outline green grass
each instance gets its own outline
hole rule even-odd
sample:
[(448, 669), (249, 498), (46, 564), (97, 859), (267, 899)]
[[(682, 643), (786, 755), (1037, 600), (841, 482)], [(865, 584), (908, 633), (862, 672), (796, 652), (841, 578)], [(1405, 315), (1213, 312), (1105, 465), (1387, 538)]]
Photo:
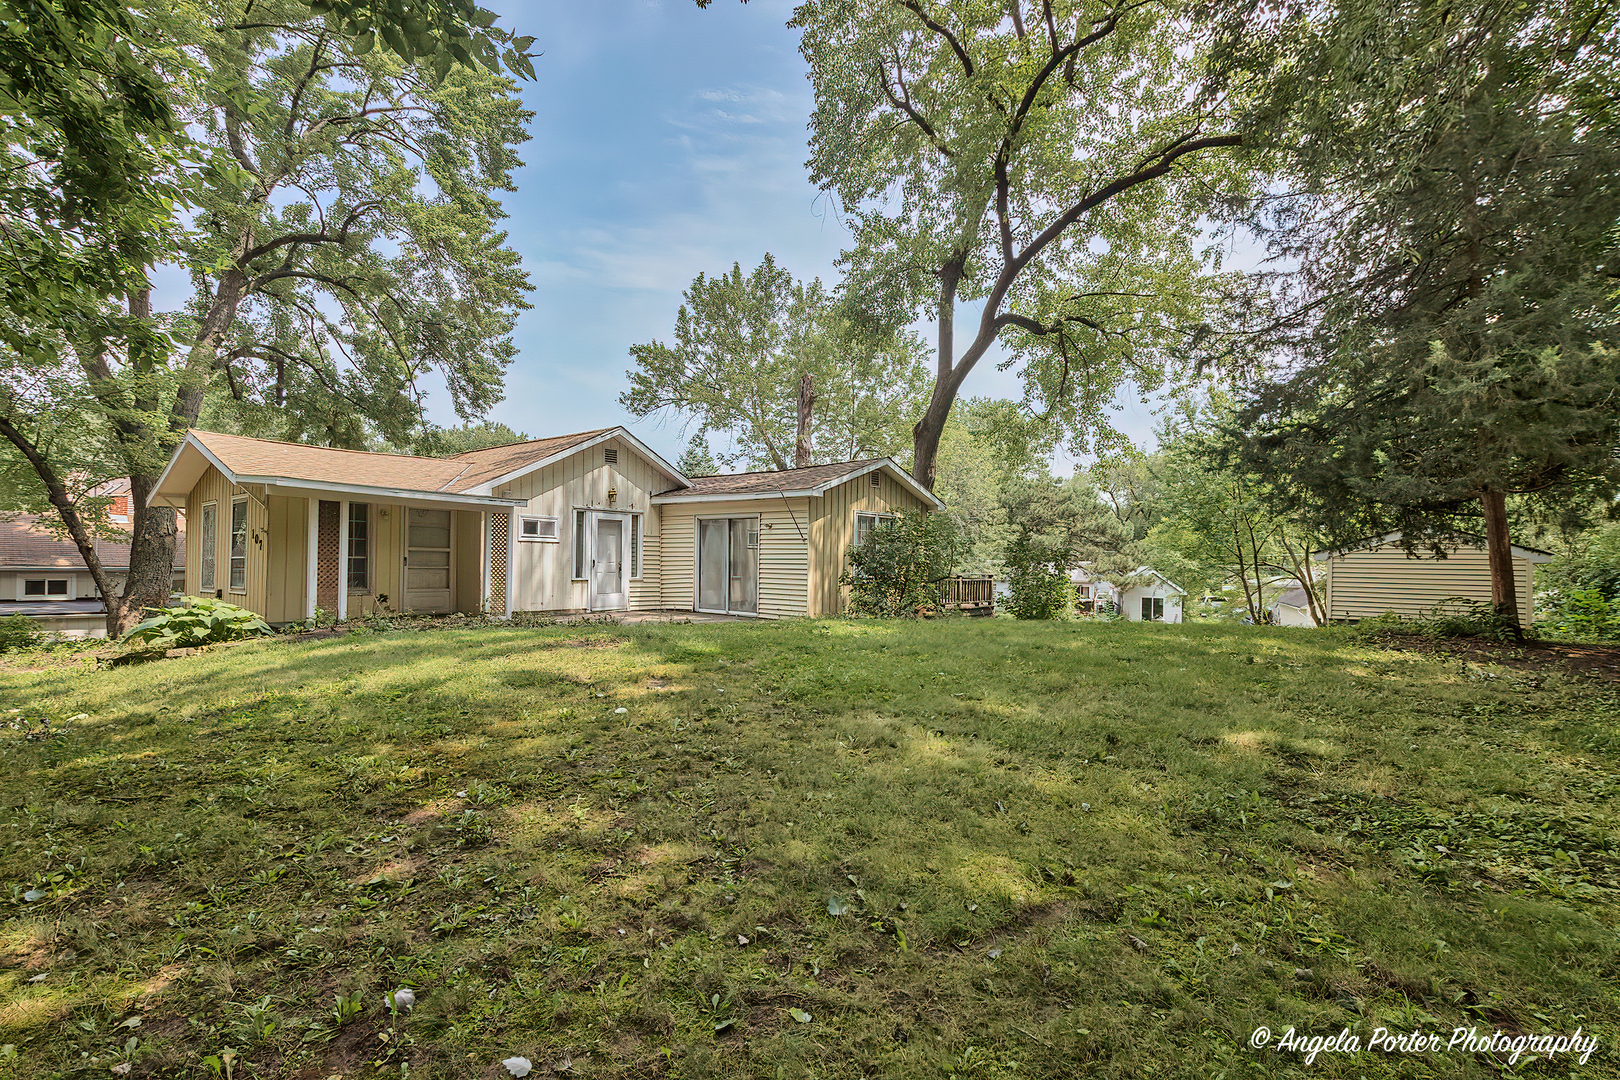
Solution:
[[(0, 1077), (101, 1076), (128, 1059), (135, 1077), (495, 1076), (513, 1054), (550, 1076), (980, 1077), (1620, 1075), (1620, 696), (1613, 687), (1392, 653), (1337, 631), (962, 620), (911, 625), (849, 622), (364, 633), (313, 643), (267, 642), (113, 671), (61, 653), (21, 653), (0, 666)], [(1583, 1030), (1601, 1041), (1586, 1066), (1450, 1054), (1322, 1056), (1250, 1050), (1252, 1029), (1448, 1031), (1460, 1023), (1532, 1033)], [(384, 994), (412, 986), (419, 1006), (395, 1018)]]

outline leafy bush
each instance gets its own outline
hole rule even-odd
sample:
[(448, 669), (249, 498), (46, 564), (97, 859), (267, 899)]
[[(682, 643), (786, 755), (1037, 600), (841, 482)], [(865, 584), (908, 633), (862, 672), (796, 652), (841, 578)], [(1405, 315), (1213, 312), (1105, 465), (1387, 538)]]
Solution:
[(839, 581), (851, 587), (849, 610), (851, 614), (881, 617), (915, 617), (938, 609), (940, 584), (949, 577), (964, 547), (962, 533), (953, 521), (941, 514), (913, 512), (879, 524), (859, 547), (852, 547), (848, 554), (849, 567)]
[(1069, 619), (1076, 616), (1076, 590), (1066, 571), (1047, 564), (1033, 563), (1009, 568), (1009, 595), (1007, 608), (1014, 617), (1020, 619)]
[(121, 640), (127, 644), (141, 644), (153, 649), (181, 648), (271, 634), (273, 630), (259, 615), (249, 610), (212, 598), (189, 596), (181, 598), (183, 607), (147, 610), (153, 615), (128, 631)]
[(1611, 602), (1598, 587), (1563, 591), (1558, 597), (1549, 627), (1557, 634), (1583, 638), (1610, 639), (1620, 636), (1620, 603)]
[(24, 614), (18, 613), (0, 619), (0, 653), (30, 646), (37, 642), (39, 634), (37, 625), (32, 618)]

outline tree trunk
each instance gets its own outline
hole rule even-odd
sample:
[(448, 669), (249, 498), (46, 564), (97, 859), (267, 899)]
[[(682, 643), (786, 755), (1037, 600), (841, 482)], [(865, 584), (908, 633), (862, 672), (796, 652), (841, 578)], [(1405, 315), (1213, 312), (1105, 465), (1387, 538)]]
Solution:
[(106, 604), (109, 612), (108, 627), (111, 634), (112, 621), (110, 615), (115, 604), (114, 591), (96, 550), (95, 543), (55, 468), (38, 447), (8, 420), (0, 417), (0, 437), (4, 437), (27, 459), (46, 488), (49, 500), (57, 511)]
[(1505, 507), (1505, 493), (1487, 488), (1480, 495), (1486, 526), (1486, 543), (1491, 579), (1493, 610), (1512, 630), (1517, 638), (1524, 636), (1520, 618), (1510, 539)]
[(936, 379), (928, 408), (914, 427), (914, 455), (912, 476), (931, 492), (936, 480), (937, 454), (944, 427), (954, 403), (958, 383), (954, 366), (954, 304), (966, 258), (955, 258), (941, 269), (937, 336)]
[(811, 425), (814, 404), (816, 400), (813, 384), (813, 376), (807, 372), (802, 375), (798, 388), (797, 409), (797, 427), (795, 453), (795, 468), (802, 468), (810, 466), (813, 460)]
[(172, 571), (177, 535), (176, 513), (172, 508), (152, 505), (149, 500), (156, 476), (132, 475), (130, 479), (133, 516), (130, 566), (123, 593), (120, 598), (107, 597), (107, 629), (110, 637), (120, 636), (140, 621), (145, 607), (166, 607), (172, 590)]

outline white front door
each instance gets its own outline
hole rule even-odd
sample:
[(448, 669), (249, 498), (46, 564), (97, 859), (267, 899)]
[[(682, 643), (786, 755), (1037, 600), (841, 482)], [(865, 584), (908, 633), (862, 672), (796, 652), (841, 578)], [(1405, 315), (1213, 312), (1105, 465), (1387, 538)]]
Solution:
[(450, 510), (413, 509), (408, 510), (404, 600), (404, 610), (422, 613), (448, 613), (452, 606), (451, 574), (452, 558), (452, 531)]
[(624, 610), (627, 606), (625, 552), (629, 521), (623, 516), (594, 514), (591, 534), (592, 554), (590, 573), (590, 610)]

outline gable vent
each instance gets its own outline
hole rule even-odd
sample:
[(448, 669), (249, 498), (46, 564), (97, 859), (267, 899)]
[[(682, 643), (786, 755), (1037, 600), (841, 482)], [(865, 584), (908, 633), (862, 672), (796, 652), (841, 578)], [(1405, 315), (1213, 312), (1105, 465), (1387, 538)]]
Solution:
[(603, 452), (604, 464), (617, 464), (618, 460), (618, 451), (616, 447), (606, 447)]
[(881, 485), (880, 475), (877, 471), (870, 474), (870, 485), (874, 488), (879, 488)]

